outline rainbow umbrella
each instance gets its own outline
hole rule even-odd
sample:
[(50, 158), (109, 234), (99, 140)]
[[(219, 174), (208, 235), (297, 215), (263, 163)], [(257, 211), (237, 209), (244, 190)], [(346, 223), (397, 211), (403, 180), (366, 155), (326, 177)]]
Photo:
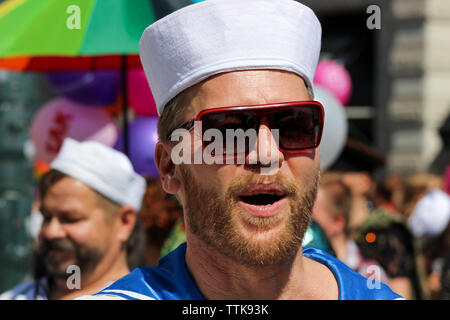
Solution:
[[(113, 69), (122, 70), (123, 103), (124, 107), (124, 135), (128, 135), (127, 124), (126, 69), (141, 67), (138, 54), (139, 50), (139, 40), (145, 28), (156, 20), (151, 3), (147, 0), (8, 0), (0, 4), (0, 69), (5, 69), (13, 71), (38, 71), (109, 70)], [(127, 143), (124, 151), (128, 153)]]
[[(130, 64), (139, 63), (138, 54), (138, 43), (144, 29), (150, 24), (156, 20), (149, 0), (10, 0), (0, 3), (0, 66), (6, 69), (39, 71), (62, 70), (117, 69), (121, 67), (121, 58), (124, 54), (129, 57)], [(71, 65), (64, 65), (68, 61)]]

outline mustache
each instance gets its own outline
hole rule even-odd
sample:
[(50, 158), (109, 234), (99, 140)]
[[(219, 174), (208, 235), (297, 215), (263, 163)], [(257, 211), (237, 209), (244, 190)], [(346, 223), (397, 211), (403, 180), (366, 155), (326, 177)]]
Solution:
[(244, 189), (253, 184), (277, 184), (286, 192), (286, 196), (291, 197), (295, 196), (299, 194), (299, 187), (297, 183), (291, 179), (287, 178), (279, 172), (277, 174), (268, 176), (268, 175), (249, 174), (245, 176), (241, 176), (233, 180), (228, 188), (227, 194), (230, 198), (234, 198), (241, 194)]
[(43, 254), (45, 254), (51, 250), (58, 250), (70, 252), (74, 252), (78, 249), (77, 248), (75, 244), (69, 240), (65, 239), (59, 239), (49, 240), (46, 239), (42, 240), (39, 247), (39, 251)]

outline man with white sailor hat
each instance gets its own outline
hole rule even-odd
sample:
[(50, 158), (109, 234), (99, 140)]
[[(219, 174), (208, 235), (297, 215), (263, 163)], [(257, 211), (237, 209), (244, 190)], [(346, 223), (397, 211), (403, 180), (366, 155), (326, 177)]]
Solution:
[(37, 249), (44, 269), (43, 275), (34, 281), (28, 281), (20, 284), (11, 290), (1, 295), (0, 299), (40, 300), (45, 299), (72, 299), (82, 295), (93, 294), (130, 272), (129, 255), (138, 239), (135, 228), (139, 211), (146, 187), (145, 179), (134, 171), (130, 160), (122, 153), (100, 143), (92, 141), (79, 142), (66, 137), (59, 153), (50, 165), (51, 169), (41, 179), (39, 183), (40, 208), (43, 218), (39, 236)]
[(370, 290), (367, 280), (333, 257), (318, 249), (302, 247), (303, 234), (309, 225), (319, 177), (319, 145), (325, 117), (322, 105), (313, 99), (312, 83), (321, 48), (321, 25), (311, 9), (294, 0), (207, 0), (181, 9), (150, 25), (143, 33), (140, 44), (140, 57), (159, 112), (158, 132), (160, 140), (156, 147), (155, 156), (163, 187), (169, 193), (177, 195), (183, 205), (187, 242), (160, 260), (158, 267), (141, 267), (91, 297), (101, 299), (394, 299), (400, 297), (383, 284), (373, 285), (378, 289)]

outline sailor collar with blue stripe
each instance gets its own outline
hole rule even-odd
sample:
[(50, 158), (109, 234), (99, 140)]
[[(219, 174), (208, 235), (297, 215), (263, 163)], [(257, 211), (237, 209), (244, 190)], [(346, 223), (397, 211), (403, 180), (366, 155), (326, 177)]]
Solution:
[[(160, 260), (159, 264), (155, 267), (141, 267), (136, 269), (132, 272), (96, 294), (94, 296), (100, 299), (104, 299), (103, 295), (131, 300), (149, 299), (162, 300), (204, 300), (205, 298), (196, 285), (187, 267), (185, 259), (186, 247), (186, 243), (183, 244)], [(319, 249), (311, 247), (306, 247), (302, 249), (304, 256), (327, 266), (332, 272), (337, 280), (340, 300), (382, 300), (401, 299), (402, 297), (393, 292), (384, 284), (377, 281), (365, 278), (351, 269), (342, 262), (334, 257)]]

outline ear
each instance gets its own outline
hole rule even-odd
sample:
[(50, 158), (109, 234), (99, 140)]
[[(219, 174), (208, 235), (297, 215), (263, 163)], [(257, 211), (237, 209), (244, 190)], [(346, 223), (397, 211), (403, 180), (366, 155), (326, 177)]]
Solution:
[(167, 193), (176, 194), (181, 186), (181, 182), (175, 174), (175, 165), (171, 158), (171, 148), (166, 144), (161, 141), (157, 143), (155, 150), (155, 160), (160, 176), (162, 183), (162, 187)]
[(125, 205), (119, 208), (118, 217), (119, 227), (117, 231), (117, 236), (121, 242), (126, 243), (130, 237), (136, 223), (137, 215), (135, 211), (130, 205)]

